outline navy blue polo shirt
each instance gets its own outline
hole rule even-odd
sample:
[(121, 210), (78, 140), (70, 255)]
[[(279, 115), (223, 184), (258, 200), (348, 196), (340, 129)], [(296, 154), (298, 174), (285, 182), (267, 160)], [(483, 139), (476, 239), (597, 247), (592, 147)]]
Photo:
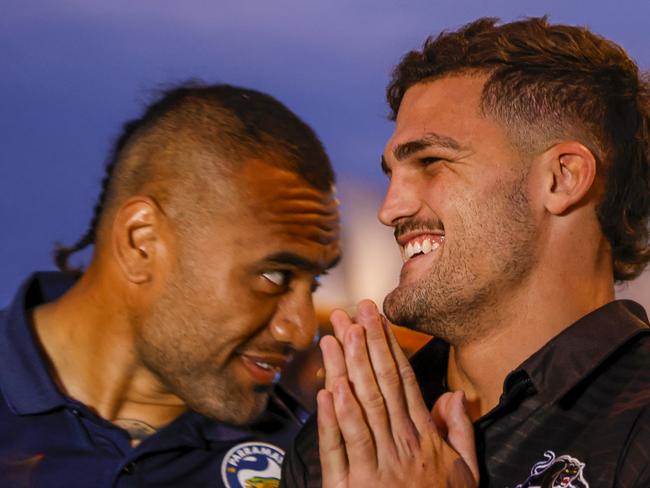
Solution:
[(241, 488), (251, 486), (277, 487), (284, 452), (299, 429), (304, 412), (296, 409), (284, 392), (276, 390), (262, 419), (249, 428), (236, 427), (216, 422), (194, 411), (187, 412), (133, 449), (126, 431), (93, 413), (88, 407), (61, 392), (49, 373), (47, 359), (36, 338), (30, 319), (30, 308), (59, 297), (71, 286), (76, 278), (59, 273), (37, 273), (22, 286), (9, 308), (0, 313), (0, 486), (61, 487), (130, 487), (149, 486), (218, 487)]

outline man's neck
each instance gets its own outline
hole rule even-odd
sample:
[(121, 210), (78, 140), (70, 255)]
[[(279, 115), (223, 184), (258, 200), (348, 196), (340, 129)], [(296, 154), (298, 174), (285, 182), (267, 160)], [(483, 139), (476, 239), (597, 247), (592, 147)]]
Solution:
[(33, 314), (34, 328), (44, 350), (50, 361), (51, 375), (65, 394), (85, 404), (100, 416), (121, 426), (120, 422), (126, 420), (130, 425), (140, 422), (155, 430), (165, 425), (184, 412), (187, 408), (180, 399), (166, 390), (154, 375), (137, 360), (133, 331), (123, 305), (107, 302), (107, 296), (117, 300), (117, 294), (98, 291), (99, 284), (85, 274), (69, 291), (56, 301), (37, 307)]
[(530, 280), (530, 284), (541, 283), (546, 285), (520, 287), (509, 296), (507, 302), (494, 305), (480, 315), (480, 323), (475, 324), (473, 330), (486, 332), (464, 343), (451, 346), (448, 363), (447, 379), (450, 390), (462, 390), (466, 393), (468, 411), (472, 420), (478, 419), (494, 408), (498, 403), (506, 376), (553, 338), (586, 314), (613, 300), (614, 296), (611, 278), (584, 282), (560, 276)]

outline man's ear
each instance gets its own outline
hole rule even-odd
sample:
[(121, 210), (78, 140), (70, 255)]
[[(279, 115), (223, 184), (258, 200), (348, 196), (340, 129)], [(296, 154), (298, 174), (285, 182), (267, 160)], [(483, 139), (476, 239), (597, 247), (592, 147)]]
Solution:
[(126, 278), (132, 283), (139, 284), (151, 281), (156, 267), (166, 251), (166, 245), (164, 231), (164, 215), (158, 205), (150, 197), (137, 196), (130, 198), (119, 208), (113, 221), (113, 229), (112, 241), (114, 254)]
[(564, 214), (571, 208), (581, 204), (585, 199), (594, 185), (597, 171), (597, 162), (592, 151), (582, 144), (574, 141), (569, 141), (556, 144), (544, 152), (542, 156), (545, 176), (544, 201), (545, 207), (551, 214), (558, 215)]

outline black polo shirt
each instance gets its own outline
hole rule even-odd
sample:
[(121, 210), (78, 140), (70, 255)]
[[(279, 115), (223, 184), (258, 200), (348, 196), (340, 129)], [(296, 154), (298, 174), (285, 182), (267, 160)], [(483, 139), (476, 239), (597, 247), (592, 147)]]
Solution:
[(300, 428), (298, 417), (302, 414), (283, 392), (276, 392), (261, 420), (249, 428), (236, 427), (216, 422), (190, 410), (144, 441), (136, 448), (131, 447), (128, 433), (97, 415), (83, 404), (63, 394), (51, 379), (44, 353), (38, 345), (31, 325), (29, 309), (59, 296), (72, 285), (74, 278), (57, 273), (39, 273), (22, 287), (9, 309), (0, 313), (0, 487), (131, 487), (144, 486), (167, 487), (219, 487), (242, 488), (252, 486), (277, 486), (284, 451)]
[[(507, 376), (499, 404), (490, 412), (474, 423), (482, 486), (499, 488), (532, 487), (536, 486), (585, 488), (616, 487), (650, 488), (650, 328), (643, 307), (631, 301), (614, 301), (585, 316), (557, 336)], [(316, 421), (311, 417), (285, 459), (282, 487), (317, 487), (321, 486)], [(439, 340), (432, 340), (412, 358), (412, 363), (426, 401), (430, 407), (444, 390), (448, 351), (448, 345)]]

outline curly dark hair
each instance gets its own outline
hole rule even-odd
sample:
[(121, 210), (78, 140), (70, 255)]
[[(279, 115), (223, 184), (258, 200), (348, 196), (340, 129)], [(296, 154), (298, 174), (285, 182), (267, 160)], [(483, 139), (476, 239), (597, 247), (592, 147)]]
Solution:
[(482, 113), (502, 122), (516, 146), (523, 150), (540, 150), (550, 142), (573, 138), (585, 144), (598, 160), (598, 173), (605, 178), (605, 191), (596, 211), (603, 232), (611, 246), (615, 281), (631, 280), (641, 274), (650, 259), (648, 219), (650, 210), (650, 82), (621, 47), (581, 27), (549, 24), (546, 17), (523, 20), (499, 25), (496, 18), (482, 18), (454, 31), (427, 38), (421, 50), (408, 52), (396, 67), (387, 90), (387, 98), (392, 112), (391, 119), (395, 120), (402, 98), (410, 86), (446, 75), (468, 72), (483, 72), (487, 77), (481, 100)]

